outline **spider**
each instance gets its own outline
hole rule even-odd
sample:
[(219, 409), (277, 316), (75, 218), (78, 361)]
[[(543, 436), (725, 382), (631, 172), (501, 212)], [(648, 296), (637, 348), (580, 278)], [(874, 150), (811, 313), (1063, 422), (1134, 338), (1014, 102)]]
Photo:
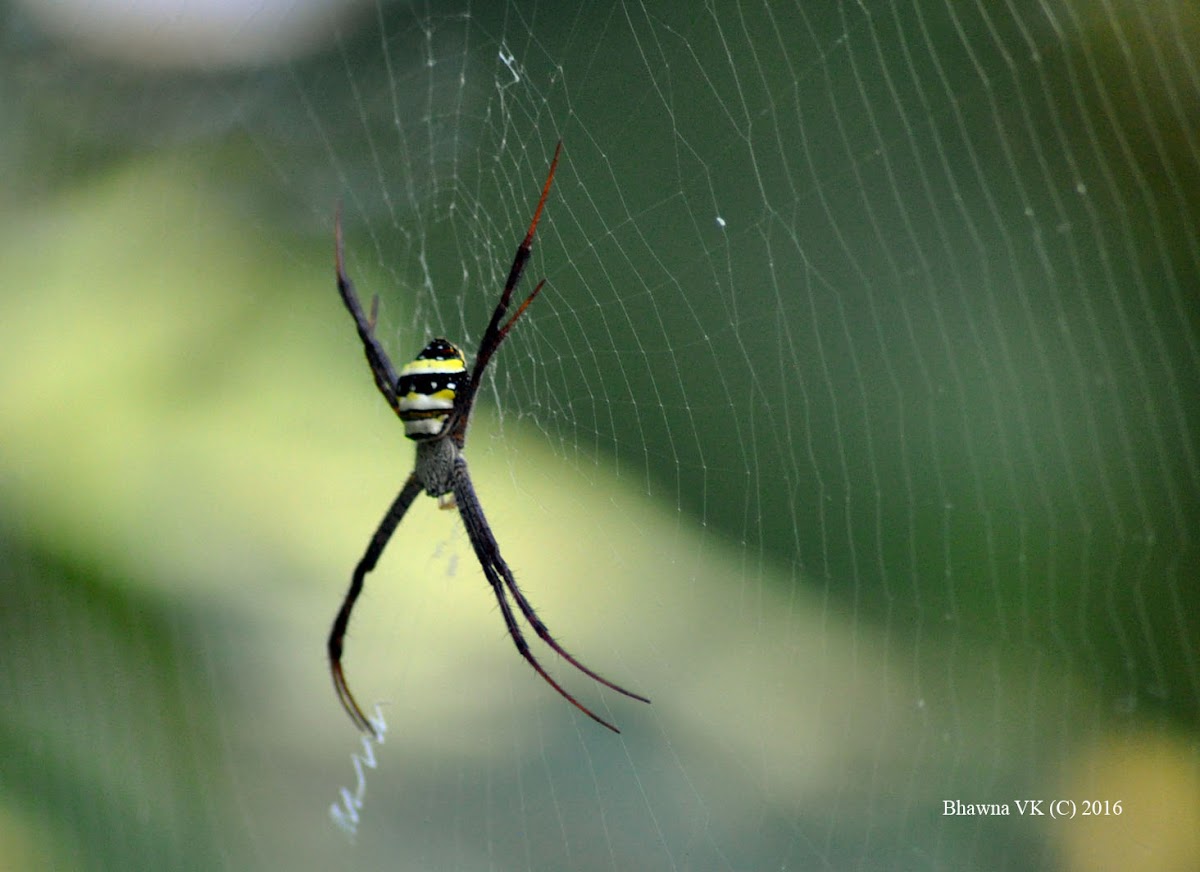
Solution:
[(474, 399), (487, 365), (509, 332), (541, 291), (546, 281), (540, 281), (507, 321), (500, 326), (530, 256), (535, 231), (552, 184), (561, 149), (559, 141), (528, 231), (517, 249), (504, 289), (485, 329), (470, 372), (463, 353), (446, 339), (436, 338), (397, 373), (374, 334), (379, 297), (373, 299), (369, 316), (365, 314), (344, 268), (340, 208), (335, 218), (335, 259), (337, 283), (341, 298), (354, 320), (376, 387), (405, 425), (405, 435), (416, 442), (416, 458), (412, 472), (387, 511), (352, 574), (352, 580), (334, 622), (327, 644), (333, 680), (341, 704), (359, 729), (379, 737), (372, 723), (365, 717), (349, 688), (341, 665), (346, 629), (356, 600), (362, 591), (365, 576), (371, 572), (400, 522), (420, 492), (439, 499), (446, 508), (457, 508), (484, 574), (492, 588), (508, 630), (520, 655), (554, 690), (587, 716), (616, 733), (617, 727), (595, 714), (567, 691), (539, 664), (518, 624), (508, 595), (535, 632), (551, 649), (592, 679), (628, 697), (649, 703), (647, 698), (620, 687), (585, 666), (553, 638), (518, 586), (488, 524), (470, 478), (463, 450)]

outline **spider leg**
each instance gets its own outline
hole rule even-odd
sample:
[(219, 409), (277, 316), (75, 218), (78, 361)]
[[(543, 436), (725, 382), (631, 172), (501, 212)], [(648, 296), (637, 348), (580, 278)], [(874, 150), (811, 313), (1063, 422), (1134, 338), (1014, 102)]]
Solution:
[(422, 488), (415, 474), (410, 476), (388, 510), (372, 538), (364, 554), (354, 569), (352, 580), (332, 627), (327, 646), (333, 680), (338, 697), (343, 707), (359, 729), (378, 737), (376, 730), (365, 716), (348, 687), (341, 664), (345, 634), (353, 607), (363, 587), (365, 575), (374, 569), (380, 556), (403, 517)]
[(524, 617), (533, 628), (538, 636), (553, 650), (577, 669), (601, 684), (626, 696), (648, 704), (651, 702), (648, 698), (624, 688), (598, 674), (583, 664), (560, 645), (550, 634), (547, 628), (517, 585), (509, 568), (500, 560), (500, 565), (505, 582)]
[(497, 332), (494, 347), (498, 347), (517, 321), (523, 314), (540, 292), (547, 281), (543, 279), (538, 282), (532, 292), (520, 305), (509, 320)]
[(557, 653), (582, 672), (602, 684), (632, 698), (649, 703), (649, 699), (624, 689), (586, 667), (557, 643), (519, 589), (511, 571), (501, 555), (496, 541), (486, 520), (470, 479), (465, 460), (461, 457), (456, 461), (454, 477), (454, 495), (470, 540), (486, 577), (493, 588), (507, 627), (518, 651), (540, 676), (562, 696), (583, 713), (614, 732), (621, 732), (615, 726), (597, 715), (581, 703), (548, 674), (534, 656), (517, 622), (505, 592), (511, 592), (520, 610), (543, 641)]
[(339, 202), (335, 216), (335, 265), (338, 289), (345, 306), (354, 319), (359, 337), (363, 343), (365, 354), (377, 387), (393, 410), (398, 412), (398, 400), (396, 393), (397, 374), (385, 351), (373, 334), (378, 308), (378, 297), (373, 298), (369, 316), (365, 314), (357, 296), (353, 283), (344, 270), (343, 249), (343, 237), (341, 223), (341, 206)]
[(511, 329), (543, 288), (545, 281), (541, 281), (519, 307), (509, 320), (501, 326), (502, 321), (508, 309), (514, 291), (530, 258), (535, 232), (550, 191), (558, 163), (562, 145), (561, 139), (557, 145), (540, 197), (526, 235), (518, 247), (503, 291), (480, 341), (468, 385), (458, 395), (455, 428), (455, 438), (461, 446), (475, 395), (482, 376), (491, 358)]

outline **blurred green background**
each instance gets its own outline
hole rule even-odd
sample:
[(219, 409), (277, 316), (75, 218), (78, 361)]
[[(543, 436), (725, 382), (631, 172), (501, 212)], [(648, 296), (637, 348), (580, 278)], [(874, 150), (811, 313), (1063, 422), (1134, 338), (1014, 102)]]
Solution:
[[(0, 7), (0, 134), (4, 283), (0, 302), (0, 644), (6, 675), (0, 762), (0, 869), (252, 868), (551, 869), (1193, 869), (1200, 865), (1200, 601), (1198, 391), (1200, 387), (1200, 18), (1191, 4), (1084, 3), (629, 6), (269, 4), (222, 14), (217, 4), (44, 6), (32, 0)], [(355, 561), (411, 465), (411, 447), (376, 393), (332, 279), (332, 210), (345, 208), (348, 265), (363, 295), (381, 296), (380, 334), (398, 366), (435, 334), (475, 347), (560, 137), (565, 151), (528, 274), (549, 285), (496, 360), (470, 435), (472, 475), (509, 564), (559, 640), (601, 673), (654, 699), (649, 708), (611, 694), (543, 655), (565, 686), (624, 731), (610, 736), (559, 700), (516, 655), (457, 518), (420, 499), (366, 587), (347, 641), (346, 669), (358, 699), (387, 719), (353, 838), (329, 818), (364, 749), (331, 689), (323, 643)], [(1122, 813), (1057, 820), (1016, 815), (1013, 799), (1122, 802)], [(945, 816), (944, 802), (1011, 804), (1005, 819)]]

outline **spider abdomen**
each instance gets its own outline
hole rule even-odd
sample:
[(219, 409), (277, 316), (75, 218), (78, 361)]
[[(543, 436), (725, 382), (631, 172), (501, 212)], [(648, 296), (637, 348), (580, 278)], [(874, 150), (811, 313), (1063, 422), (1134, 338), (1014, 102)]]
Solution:
[(397, 381), (396, 390), (399, 416), (404, 423), (406, 437), (419, 441), (433, 439), (441, 435), (454, 406), (457, 392), (465, 387), (468, 376), (465, 358), (461, 351), (447, 340), (439, 338), (431, 341), (414, 360), (401, 368)]

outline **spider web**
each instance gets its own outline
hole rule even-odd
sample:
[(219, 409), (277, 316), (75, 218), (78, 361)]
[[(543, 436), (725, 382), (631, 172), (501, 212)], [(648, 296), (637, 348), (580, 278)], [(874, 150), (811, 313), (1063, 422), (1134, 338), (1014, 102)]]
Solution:
[[(375, 5), (333, 27), (312, 56), (229, 76), (188, 106), (220, 106), (212, 127), (238, 143), (239, 216), (303, 269), (305, 286), (258, 292), (286, 326), (319, 323), (314, 362), (272, 379), (274, 393), (309, 377), (331, 420), (304, 468), (302, 529), (332, 528), (310, 545), (271, 527), (277, 574), (269, 585), (230, 566), (241, 620), (261, 629), (279, 598), (294, 598), (267, 642), (246, 642), (237, 623), (195, 619), (205, 704), (217, 707), (214, 760), (200, 800), (226, 864), (325, 868), (346, 862), (410, 869), (951, 869), (1148, 868), (1197, 853), (1200, 597), (1198, 413), (1200, 390), (1200, 19), (1189, 4), (1026, 2), (584, 4), (570, 10), (512, 1), (497, 4)], [(649, 708), (605, 692), (539, 646), (537, 655), (569, 689), (624, 731), (608, 736), (546, 689), (515, 654), (456, 517), (420, 500), (368, 582), (347, 642), (346, 669), (360, 702), (387, 721), (387, 742), (364, 749), (334, 706), (319, 647), (355, 558), (408, 470), (410, 448), (374, 391), (331, 281), (331, 214), (342, 202), (349, 268), (363, 296), (380, 295), (379, 333), (398, 366), (435, 335), (472, 350), (504, 281), (558, 139), (564, 151), (523, 286), (548, 285), (494, 360), (467, 450), (483, 505), (518, 579), (560, 642), (600, 673), (653, 699)], [(323, 814), (331, 802), (354, 795), (353, 847)], [(235, 673), (249, 661), (272, 687), (248, 690)], [(989, 817), (947, 814), (946, 802), (989, 806)], [(1049, 818), (1055, 800), (1073, 801), (1076, 820)]]

